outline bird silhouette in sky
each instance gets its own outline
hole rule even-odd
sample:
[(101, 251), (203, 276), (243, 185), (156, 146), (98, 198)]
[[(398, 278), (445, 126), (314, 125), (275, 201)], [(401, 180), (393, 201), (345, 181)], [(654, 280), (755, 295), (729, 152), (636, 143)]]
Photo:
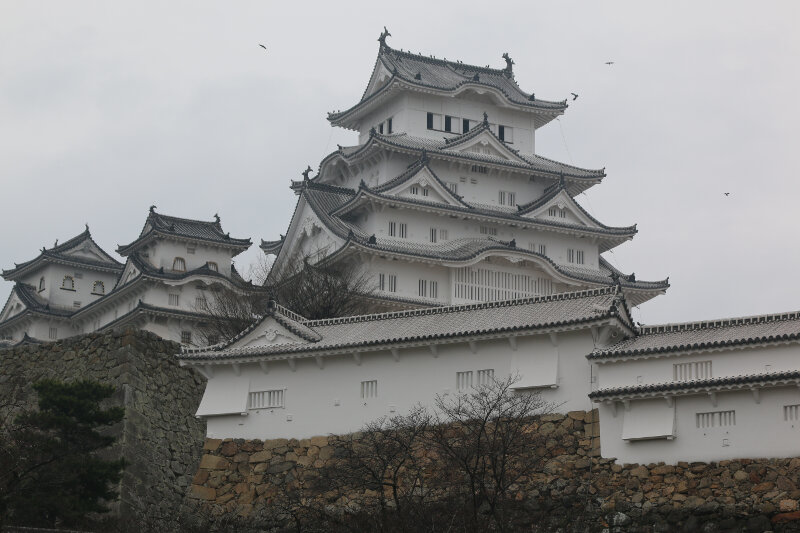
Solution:
[(259, 46), (263, 48), (265, 50), (267, 50), (266, 46), (262, 44), (259, 44)]
[(573, 97), (573, 101), (577, 99), (579, 95), (575, 93), (570, 93)]
[(607, 65), (609, 65), (609, 66), (614, 64), (616, 62), (612, 61), (608, 61), (604, 63)]
[(729, 192), (725, 192), (724, 194), (725, 196), (729, 196), (730, 194)]

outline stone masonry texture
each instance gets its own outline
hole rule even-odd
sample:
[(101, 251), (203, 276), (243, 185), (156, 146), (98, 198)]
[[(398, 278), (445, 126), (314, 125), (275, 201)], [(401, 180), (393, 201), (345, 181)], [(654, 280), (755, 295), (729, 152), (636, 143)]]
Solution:
[[(599, 428), (596, 411), (577, 411), (562, 415), (547, 415), (532, 423), (534, 429), (545, 436), (544, 443), (536, 452), (546, 458), (542, 470), (520, 484), (515, 495), (518, 501), (527, 501), (532, 512), (532, 523), (538, 524), (534, 531), (616, 531), (657, 532), (680, 531), (800, 531), (800, 459), (748, 459), (721, 461), (717, 463), (681, 463), (675, 466), (660, 464), (619, 464), (613, 459), (599, 458)], [(189, 497), (201, 504), (209, 514), (220, 517), (233, 515), (247, 517), (270, 505), (286, 485), (305, 475), (308, 469), (320, 469), (336, 458), (341, 439), (335, 436), (320, 436), (308, 439), (236, 440), (206, 439), (200, 464), (189, 491)]]
[(174, 357), (181, 347), (176, 343), (162, 340), (152, 333), (129, 329), (104, 333), (92, 333), (57, 342), (0, 349), (0, 400), (20, 390), (25, 404), (29, 407), (36, 407), (36, 394), (31, 388), (31, 384), (46, 377), (68, 382), (89, 379), (114, 386), (117, 392), (110, 400), (111, 405), (123, 406), (125, 410), (124, 420), (108, 431), (118, 439), (109, 455), (124, 457), (128, 463), (119, 488), (120, 499), (112, 508), (112, 514), (123, 522), (141, 523), (163, 531), (176, 530), (178, 517), (194, 512), (185, 496), (198, 465), (205, 435), (205, 422), (194, 417), (206, 383), (195, 373), (179, 366)]

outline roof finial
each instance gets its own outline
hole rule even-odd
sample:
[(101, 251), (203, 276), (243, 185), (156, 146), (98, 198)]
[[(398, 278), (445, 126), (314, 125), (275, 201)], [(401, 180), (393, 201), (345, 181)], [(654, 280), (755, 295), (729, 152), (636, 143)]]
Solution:
[(58, 239), (56, 239), (54, 243), (54, 247), (57, 247), (58, 245)]
[(472, 80), (473, 81), (480, 81), (479, 73), (476, 72), (473, 77)]
[(377, 242), (375, 234), (373, 234), (369, 237), (368, 242), (370, 244), (376, 244)]
[(150, 213), (154, 213), (156, 208), (156, 205), (151, 205), (149, 209), (149, 211)]
[(428, 157), (427, 152), (425, 148), (423, 148), (421, 153), (420, 160), (420, 164), (425, 165), (427, 164), (429, 160)]
[(220, 218), (218, 214), (219, 213), (215, 213), (214, 215), (215, 221), (218, 225), (220, 222)]
[(309, 179), (309, 175), (312, 171), (312, 169), (309, 164), (306, 170), (301, 173), (303, 176), (304, 181), (308, 181)]
[(486, 127), (487, 126), (489, 125), (488, 120), (488, 116), (487, 112), (484, 111), (483, 114), (483, 123)]
[(87, 232), (89, 231), (89, 227), (88, 223), (85, 223), (85, 231)]
[(535, 101), (535, 93), (531, 93), (531, 94), (528, 99), (530, 101)]
[(377, 134), (377, 129), (373, 126), (370, 130), (369, 134), (371, 138)]
[(513, 77), (513, 68), (514, 62), (506, 51), (502, 56), (506, 63), (506, 67), (504, 70), (504, 74), (508, 77)]
[(564, 187), (565, 189), (565, 182), (563, 168), (560, 171), (559, 183), (559, 187), (563, 189)]
[(380, 47), (382, 48), (386, 46), (386, 38), (392, 34), (387, 30), (386, 26), (384, 26), (384, 30), (383, 31), (380, 35), (378, 39), (380, 43)]

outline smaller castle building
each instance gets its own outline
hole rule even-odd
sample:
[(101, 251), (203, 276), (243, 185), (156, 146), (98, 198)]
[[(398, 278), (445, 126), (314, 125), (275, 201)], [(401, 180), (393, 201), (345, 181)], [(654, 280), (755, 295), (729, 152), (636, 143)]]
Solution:
[(151, 207), (141, 232), (133, 242), (118, 247), (117, 252), (126, 259), (124, 264), (115, 260), (92, 239), (88, 227), (82, 234), (50, 249), (43, 248), (39, 256), (2, 273), (4, 279), (15, 282), (14, 288), (0, 315), (0, 339), (13, 343), (57, 340), (80, 334), (126, 325), (132, 325), (189, 346), (196, 346), (219, 340), (202, 333), (210, 307), (207, 302), (214, 298), (214, 287), (221, 287), (243, 293), (261, 290), (240, 277), (231, 260), (251, 245), (251, 240), (233, 238), (223, 230), (218, 216), (212, 221), (201, 221), (162, 215)]

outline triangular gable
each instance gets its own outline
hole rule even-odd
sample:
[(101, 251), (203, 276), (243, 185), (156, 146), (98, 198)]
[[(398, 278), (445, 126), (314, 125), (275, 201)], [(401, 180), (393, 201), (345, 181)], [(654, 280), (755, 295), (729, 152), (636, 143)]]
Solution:
[(461, 152), (466, 154), (473, 153), (481, 155), (495, 157), (527, 165), (531, 164), (511, 150), (490, 131), (487, 126), (482, 131), (472, 136), (466, 134), (463, 140), (454, 139), (453, 142), (447, 144), (445, 149), (451, 151)]
[(12, 290), (10, 295), (0, 314), (0, 323), (1, 323), (23, 312), (27, 309), (27, 305), (20, 299), (15, 290)]
[(577, 204), (571, 196), (567, 193), (565, 189), (562, 189), (551, 198), (534, 209), (521, 215), (526, 218), (537, 219), (587, 226), (594, 228), (599, 228), (600, 226), (588, 216)]
[(405, 180), (392, 187), (381, 191), (382, 194), (390, 195), (408, 199), (427, 202), (440, 203), (451, 206), (463, 207), (465, 204), (448, 189), (443, 184), (435, 175), (428, 166), (422, 166), (418, 171), (412, 174)]
[(278, 345), (295, 344), (311, 344), (311, 341), (307, 340), (291, 330), (287, 325), (291, 325), (290, 321), (279, 315), (267, 315), (256, 325), (251, 328), (248, 332), (225, 347), (225, 349), (249, 348), (253, 348)]
[(373, 72), (366, 89), (362, 97), (362, 101), (378, 91), (385, 86), (393, 74), (379, 57), (373, 70)]
[(60, 252), (63, 256), (69, 256), (77, 258), (103, 262), (116, 263), (112, 258), (90, 239), (86, 239), (81, 243)]
[(130, 258), (126, 263), (122, 273), (119, 279), (117, 286), (122, 286), (128, 283), (136, 278), (141, 272), (133, 263)]

